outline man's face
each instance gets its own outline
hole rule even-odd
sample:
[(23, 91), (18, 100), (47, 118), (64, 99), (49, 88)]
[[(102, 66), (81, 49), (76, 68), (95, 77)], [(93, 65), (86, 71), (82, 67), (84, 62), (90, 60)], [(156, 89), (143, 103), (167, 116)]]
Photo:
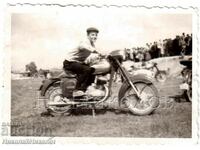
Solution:
[(98, 34), (99, 33), (94, 32), (90, 32), (88, 35), (88, 39), (93, 43), (96, 42)]

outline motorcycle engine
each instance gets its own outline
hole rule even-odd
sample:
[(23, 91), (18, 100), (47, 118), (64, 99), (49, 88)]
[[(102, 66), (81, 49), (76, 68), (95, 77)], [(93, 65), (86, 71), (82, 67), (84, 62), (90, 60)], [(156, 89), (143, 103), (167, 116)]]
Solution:
[(94, 82), (92, 85), (88, 87), (86, 93), (88, 96), (97, 97), (101, 97), (105, 95), (105, 92), (102, 85), (96, 85)]

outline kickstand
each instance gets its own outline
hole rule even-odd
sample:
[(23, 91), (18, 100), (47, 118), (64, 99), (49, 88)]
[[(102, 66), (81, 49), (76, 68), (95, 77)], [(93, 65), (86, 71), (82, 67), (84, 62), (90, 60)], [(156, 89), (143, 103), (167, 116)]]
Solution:
[(94, 119), (95, 117), (95, 105), (92, 105), (92, 115)]

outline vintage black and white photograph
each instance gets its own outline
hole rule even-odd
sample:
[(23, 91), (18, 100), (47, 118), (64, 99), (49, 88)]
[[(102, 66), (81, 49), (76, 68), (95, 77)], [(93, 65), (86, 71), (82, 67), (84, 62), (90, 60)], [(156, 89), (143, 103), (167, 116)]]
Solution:
[(193, 35), (193, 14), (175, 11), (165, 12), (144, 9), (140, 11), (134, 8), (126, 8), (104, 7), (100, 8), (92, 7), (68, 7), (64, 11), (50, 12), (36, 12), (30, 13), (16, 12), (11, 14), (11, 33), (10, 37), (11, 41), (11, 136), (70, 137), (105, 137), (136, 138), (192, 138), (192, 67)]

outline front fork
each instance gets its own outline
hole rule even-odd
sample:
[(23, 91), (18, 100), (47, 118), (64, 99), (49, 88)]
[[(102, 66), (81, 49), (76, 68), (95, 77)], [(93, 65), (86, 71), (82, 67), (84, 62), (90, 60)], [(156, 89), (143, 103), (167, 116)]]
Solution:
[(135, 86), (132, 82), (132, 81), (129, 76), (129, 75), (126, 71), (121, 65), (119, 61), (116, 59), (116, 63), (118, 64), (121, 74), (126, 80), (127, 82), (128, 80), (129, 85), (132, 87), (135, 92), (137, 97), (140, 99), (141, 99), (140, 96), (140, 94)]

